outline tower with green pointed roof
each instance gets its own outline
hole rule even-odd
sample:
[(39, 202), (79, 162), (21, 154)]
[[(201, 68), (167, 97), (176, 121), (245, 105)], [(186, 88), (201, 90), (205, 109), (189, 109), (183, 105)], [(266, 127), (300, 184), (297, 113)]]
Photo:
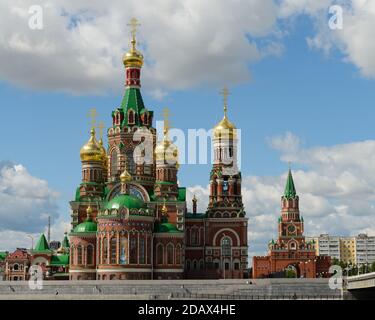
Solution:
[(293, 270), (296, 277), (312, 278), (316, 277), (318, 268), (325, 269), (331, 265), (328, 257), (317, 257), (314, 243), (306, 242), (304, 234), (304, 221), (300, 214), (299, 205), (299, 197), (297, 193), (291, 169), (290, 168), (287, 174), (285, 189), (281, 199), (281, 215), (278, 219), (278, 237), (276, 241), (273, 240), (269, 242), (268, 247), (269, 251), (267, 256), (257, 257), (253, 257), (253, 261), (252, 276), (255, 280), (257, 278), (272, 277), (284, 273), (288, 270)]
[(51, 250), (44, 234), (41, 234), (41, 235), (38, 240), (33, 250), (32, 249), (33, 253), (41, 253), (50, 254), (54, 251), (52, 250)]
[(281, 198), (281, 215), (278, 220), (279, 238), (282, 239), (288, 239), (292, 238), (297, 239), (304, 239), (303, 233), (304, 231), (304, 223), (302, 217), (300, 216), (299, 203), (299, 197), (297, 194), (294, 181), (293, 176), (291, 169), (289, 169), (285, 186), (284, 193)]

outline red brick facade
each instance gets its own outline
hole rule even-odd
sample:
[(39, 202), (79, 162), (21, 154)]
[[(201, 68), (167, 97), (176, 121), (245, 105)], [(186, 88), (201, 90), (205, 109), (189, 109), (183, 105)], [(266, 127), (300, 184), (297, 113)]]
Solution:
[(307, 243), (303, 234), (304, 230), (304, 219), (300, 216), (299, 205), (299, 198), (295, 191), (293, 178), (290, 170), (284, 196), (281, 199), (281, 214), (278, 225), (278, 238), (276, 241), (272, 240), (269, 244), (269, 255), (262, 257), (253, 257), (252, 278), (278, 277), (283, 277), (288, 269), (292, 270), (296, 277), (313, 278), (319, 277), (322, 273), (327, 274), (330, 264), (330, 257), (320, 257), (316, 256), (315, 244), (311, 242)]

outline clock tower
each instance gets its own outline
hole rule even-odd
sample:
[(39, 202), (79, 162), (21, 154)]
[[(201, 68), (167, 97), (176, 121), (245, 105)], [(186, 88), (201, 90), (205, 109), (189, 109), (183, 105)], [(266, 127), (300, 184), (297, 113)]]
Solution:
[(287, 181), (285, 189), (284, 194), (281, 198), (281, 216), (278, 222), (278, 232), (279, 240), (285, 243), (289, 243), (290, 248), (294, 248), (298, 246), (301, 242), (304, 242), (304, 235), (303, 237), (304, 227), (303, 219), (300, 215), (299, 208), (299, 198), (296, 191), (291, 170), (289, 169)]
[(271, 240), (268, 247), (269, 251), (267, 256), (259, 257), (253, 257), (253, 278), (274, 277), (282, 277), (292, 275), (296, 277), (311, 278), (329, 275), (328, 271), (330, 266), (330, 258), (325, 256), (320, 257), (316, 255), (315, 247), (315, 243), (305, 241), (304, 230), (304, 221), (300, 214), (299, 207), (299, 196), (297, 195), (291, 170), (289, 169), (284, 193), (281, 198), (281, 215), (278, 220), (278, 240)]

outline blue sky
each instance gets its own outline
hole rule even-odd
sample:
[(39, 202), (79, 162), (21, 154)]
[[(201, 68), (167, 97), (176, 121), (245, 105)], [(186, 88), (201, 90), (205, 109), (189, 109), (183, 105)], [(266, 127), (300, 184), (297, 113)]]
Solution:
[[(283, 34), (276, 39), (281, 48), (281, 52), (262, 56), (258, 59), (245, 59), (244, 66), (252, 78), (248, 81), (233, 81), (233, 75), (228, 82), (223, 72), (219, 71), (214, 81), (175, 88), (167, 86), (168, 81), (164, 81), (162, 89), (167, 93), (163, 98), (155, 98), (153, 91), (157, 86), (152, 81), (153, 70), (145, 68), (143, 73), (145, 80), (143, 95), (147, 107), (155, 112), (156, 120), (161, 120), (163, 107), (170, 108), (172, 126), (186, 130), (190, 128), (210, 128), (222, 118), (222, 98), (218, 93), (223, 85), (228, 85), (231, 92), (229, 99), (229, 117), (242, 131), (242, 175), (262, 182), (262, 186), (273, 184), (280, 190), (287, 167), (286, 159), (292, 157), (294, 169), (301, 173), (297, 181), (310, 173), (319, 172), (317, 164), (299, 159), (294, 153), (299, 150), (302, 154), (326, 148), (330, 152), (340, 145), (348, 145), (374, 139), (374, 120), (375, 80), (368, 76), (364, 76), (362, 66), (350, 58), (350, 53), (332, 40), (332, 50), (327, 54), (320, 48), (310, 47), (306, 39), (319, 35), (319, 20), (326, 15), (326, 6), (307, 14), (302, 14), (297, 10), (290, 19), (280, 17), (274, 23)], [(116, 62), (115, 67), (121, 71), (111, 76), (113, 83), (118, 83), (118, 88), (109, 88), (105, 86), (99, 95), (85, 92), (65, 93), (63, 88), (39, 85), (37, 89), (32, 85), (8, 78), (0, 71), (1, 122), (0, 131), (0, 161), (10, 161), (16, 164), (22, 164), (33, 177), (47, 181), (50, 189), (60, 193), (55, 200), (58, 206), (58, 221), (69, 221), (69, 202), (73, 198), (75, 189), (80, 182), (81, 170), (79, 155), (80, 148), (88, 139), (89, 121), (86, 115), (91, 107), (97, 108), (99, 119), (110, 125), (110, 113), (121, 103), (123, 75), (122, 66)], [(210, 165), (182, 165), (179, 175), (181, 185), (189, 187), (205, 188), (208, 182)], [(272, 205), (262, 208), (273, 212), (264, 212), (265, 223), (269, 223), (267, 215), (277, 216), (279, 195), (272, 195)], [(257, 244), (260, 252), (275, 229), (276, 224), (260, 234)], [(294, 139), (295, 147), (275, 145), (273, 138), (287, 139), (287, 131)], [(249, 183), (249, 205), (254, 205), (254, 201), (265, 201)], [(262, 41), (274, 41), (275, 36), (273, 32), (271, 36), (251, 37), (260, 49)], [(260, 222), (256, 219), (264, 214), (250, 213), (250, 221), (254, 219), (254, 229)], [(311, 232), (328, 231), (314, 222)], [(19, 74), (32, 79), (36, 75), (20, 70)], [(363, 231), (367, 223), (365, 219), (362, 226), (357, 226), (353, 232)], [(323, 195), (301, 188), (308, 193), (323, 199)], [(327, 201), (337, 204), (341, 200), (331, 196)], [(332, 232), (350, 232), (347, 228), (337, 229), (332, 228)], [(148, 41), (146, 34), (142, 41), (147, 48)], [(128, 34), (124, 34), (123, 40), (125, 49)], [(370, 203), (374, 199), (372, 195), (365, 200)], [(49, 74), (47, 62), (43, 72)], [(22, 64), (14, 64), (13, 68), (22, 68)], [(45, 228), (41, 224), (40, 229), (32, 232), (41, 232)], [(52, 67), (50, 73), (59, 72)], [(225, 64), (227, 60), (223, 59), (219, 61)]]

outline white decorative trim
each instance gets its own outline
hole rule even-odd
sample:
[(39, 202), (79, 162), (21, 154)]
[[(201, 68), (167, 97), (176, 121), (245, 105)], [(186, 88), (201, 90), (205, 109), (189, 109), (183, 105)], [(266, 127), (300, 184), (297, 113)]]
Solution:
[(88, 269), (74, 270), (70, 269), (69, 272), (70, 273), (96, 273), (96, 269)]
[(184, 269), (183, 268), (179, 269), (155, 269), (154, 267), (154, 273), (160, 272), (169, 273), (180, 273), (184, 272)]
[(136, 268), (119, 268), (121, 269), (115, 268), (117, 269), (96, 269), (97, 273), (108, 273), (113, 272), (111, 273), (128, 272), (152, 272), (152, 269), (148, 268), (147, 269), (143, 268), (138, 269)]

